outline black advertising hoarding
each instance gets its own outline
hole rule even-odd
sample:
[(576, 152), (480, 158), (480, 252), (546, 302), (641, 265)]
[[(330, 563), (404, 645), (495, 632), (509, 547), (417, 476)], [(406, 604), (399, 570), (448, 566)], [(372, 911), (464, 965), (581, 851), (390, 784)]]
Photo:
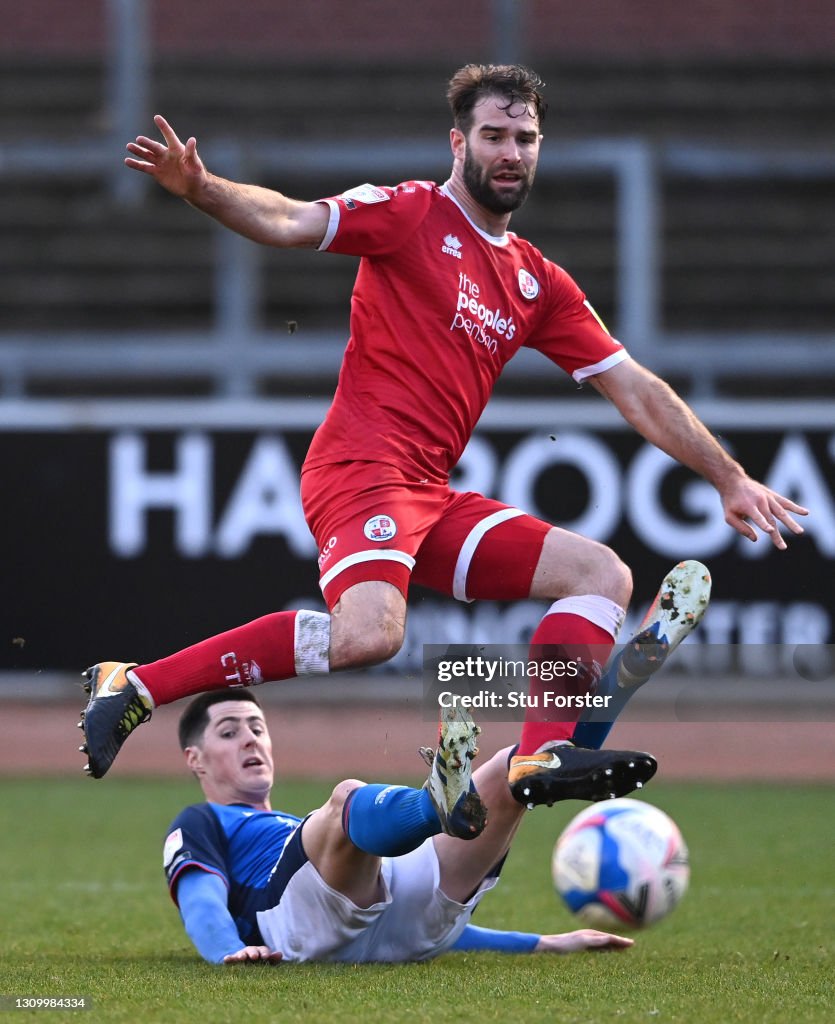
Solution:
[[(300, 510), (297, 475), (309, 440), (326, 407), (320, 400), (246, 403), (7, 403), (0, 405), (4, 520), (2, 669), (66, 670), (104, 659), (146, 661), (270, 611), (291, 606), (320, 607), (315, 548)], [(811, 508), (806, 535), (778, 553), (765, 538), (752, 545), (726, 526), (713, 489), (639, 439), (604, 402), (494, 401), (455, 474), (454, 486), (483, 492), (612, 546), (634, 570), (636, 616), (672, 563), (694, 557), (708, 564), (715, 580), (711, 608), (700, 633), (709, 644), (831, 644), (835, 617), (835, 416), (827, 406), (810, 403), (715, 403), (698, 408), (703, 417), (752, 474)], [(411, 598), (407, 641), (395, 664), (404, 671), (419, 671), (423, 643), (525, 642), (544, 609), (541, 603), (463, 605), (416, 589)]]

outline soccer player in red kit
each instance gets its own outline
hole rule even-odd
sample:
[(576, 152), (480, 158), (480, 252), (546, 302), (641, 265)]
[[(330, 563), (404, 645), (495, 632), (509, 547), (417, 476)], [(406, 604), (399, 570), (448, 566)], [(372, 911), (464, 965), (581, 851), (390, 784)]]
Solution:
[[(524, 66), (467, 65), (450, 80), (452, 173), (444, 185), (411, 180), (391, 188), (365, 184), (328, 199), (305, 203), (257, 186), (233, 183), (208, 172), (191, 137), (183, 144), (163, 116), (154, 117), (163, 142), (141, 136), (128, 146), (126, 163), (244, 237), (279, 248), (305, 247), (362, 257), (351, 304), (351, 333), (332, 407), (312, 443), (301, 474), (304, 513), (319, 546), (320, 583), (331, 614), (303, 611), (275, 612), (149, 665), (102, 662), (87, 671), (92, 694), (83, 720), (91, 775), (103, 776), (128, 733), (156, 706), (209, 689), (369, 665), (393, 657), (403, 640), (409, 579), (462, 600), (531, 598), (553, 602), (533, 637), (532, 645), (593, 652), (582, 687), (588, 691), (614, 642), (631, 594), (631, 573), (611, 549), (480, 495), (451, 491), (447, 477), (463, 452), (504, 364), (523, 346), (539, 350), (579, 382), (591, 382), (643, 437), (710, 481), (719, 492), (728, 524), (753, 541), (758, 528), (785, 549), (777, 520), (795, 534), (803, 531), (791, 516), (807, 511), (748, 476), (667, 384), (636, 363), (606, 330), (572, 277), (507, 228), (512, 212), (525, 201), (535, 177), (545, 106), (538, 77)], [(531, 719), (523, 725), (518, 751), (509, 768), (510, 789), (522, 803), (546, 803), (569, 796), (592, 799), (629, 792), (655, 771), (652, 757), (628, 751), (590, 751), (571, 745), (575, 722)]]

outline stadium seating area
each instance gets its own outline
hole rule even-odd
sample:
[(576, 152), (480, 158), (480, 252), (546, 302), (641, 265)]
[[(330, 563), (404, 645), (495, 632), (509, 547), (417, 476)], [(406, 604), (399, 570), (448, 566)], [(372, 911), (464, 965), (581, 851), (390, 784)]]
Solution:
[[(206, 328), (210, 325), (214, 236), (209, 222), (152, 188), (139, 206), (118, 205), (109, 195), (104, 166), (100, 174), (3, 177), (0, 208), (0, 331), (32, 331)], [(663, 176), (663, 327), (674, 330), (830, 330), (835, 312), (831, 254), (835, 249), (835, 178), (698, 178), (670, 171)], [(835, 88), (835, 65), (830, 62), (597, 62), (540, 66), (549, 87), (548, 145), (596, 136), (651, 139), (661, 155), (668, 144), (684, 141), (735, 148), (822, 150), (828, 145)], [(176, 125), (207, 143), (234, 136), (257, 153), (259, 140), (319, 141), (411, 138), (444, 139), (449, 124), (442, 91), (450, 66), (404, 63), (362, 68), (327, 65), (327, 70), (266, 60), (213, 62), (164, 59), (154, 71), (152, 103)], [(579, 175), (548, 180), (543, 175), (528, 206), (513, 225), (573, 273), (606, 318), (614, 306), (614, 191), (611, 177)], [(105, 137), (109, 129), (102, 103), (104, 70), (97, 60), (63, 57), (40, 61), (5, 59), (0, 66), (0, 145), (27, 140), (74, 142)], [(323, 260), (313, 253), (265, 254), (262, 264), (262, 325), (278, 331), (290, 320), (303, 328), (344, 330), (353, 267), (350, 260)], [(363, 179), (342, 174), (311, 176), (290, 167), (271, 183), (306, 199), (331, 193)], [(124, 153), (114, 142), (113, 161), (119, 163)], [(380, 179), (371, 165), (366, 178)]]

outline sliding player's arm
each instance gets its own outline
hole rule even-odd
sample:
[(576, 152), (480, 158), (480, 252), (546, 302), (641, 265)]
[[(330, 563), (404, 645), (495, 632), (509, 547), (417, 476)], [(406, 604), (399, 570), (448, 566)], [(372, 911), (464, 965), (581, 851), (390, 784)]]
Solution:
[(209, 173), (197, 151), (196, 139), (192, 137), (183, 143), (162, 115), (155, 115), (154, 120), (164, 142), (141, 136), (126, 146), (130, 156), (125, 159), (125, 166), (149, 175), (169, 192), (184, 199), (228, 228), (256, 242), (281, 248), (317, 247), (325, 235), (329, 218), (328, 206), (320, 203), (309, 203), (292, 199), (276, 191), (258, 186), (233, 182)]
[(564, 954), (589, 950), (601, 950), (624, 949), (634, 944), (632, 939), (592, 929), (583, 929), (565, 933), (543, 935), (490, 929), (468, 924), (452, 948), (453, 951), (485, 951), (518, 954), (541, 952)]
[(282, 955), (263, 946), (247, 946), (243, 944), (227, 905), (227, 891), (223, 880), (216, 875), (199, 869), (184, 871), (177, 881), (177, 901), (186, 932), (202, 957), (209, 962), (229, 964), (238, 962), (279, 961)]

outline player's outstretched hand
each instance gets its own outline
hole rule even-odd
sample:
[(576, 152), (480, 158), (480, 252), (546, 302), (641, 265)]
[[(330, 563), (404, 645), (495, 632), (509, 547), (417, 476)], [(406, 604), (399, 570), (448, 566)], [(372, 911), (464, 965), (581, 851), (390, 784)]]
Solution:
[(612, 934), (592, 929), (582, 929), (566, 933), (545, 935), (541, 935), (534, 952), (547, 952), (561, 954), (566, 954), (591, 950), (597, 951), (622, 950), (631, 947), (634, 943), (633, 939)]
[(804, 532), (803, 527), (791, 515), (808, 515), (808, 510), (749, 477), (743, 476), (734, 479), (721, 493), (726, 522), (748, 539), (755, 542), (758, 538), (756, 527), (768, 535), (776, 548), (785, 550), (787, 545), (778, 528), (778, 520), (793, 534), (799, 535)]
[(223, 963), (228, 964), (256, 962), (277, 963), (282, 960), (282, 954), (278, 951), (274, 951), (265, 946), (246, 946), (240, 950), (224, 957)]
[(196, 138), (190, 137), (184, 145), (162, 115), (156, 114), (154, 120), (165, 142), (138, 135), (135, 142), (128, 143), (126, 147), (131, 156), (125, 158), (126, 166), (150, 175), (162, 186), (174, 194), (187, 199), (197, 193), (207, 177), (206, 169), (197, 152)]

